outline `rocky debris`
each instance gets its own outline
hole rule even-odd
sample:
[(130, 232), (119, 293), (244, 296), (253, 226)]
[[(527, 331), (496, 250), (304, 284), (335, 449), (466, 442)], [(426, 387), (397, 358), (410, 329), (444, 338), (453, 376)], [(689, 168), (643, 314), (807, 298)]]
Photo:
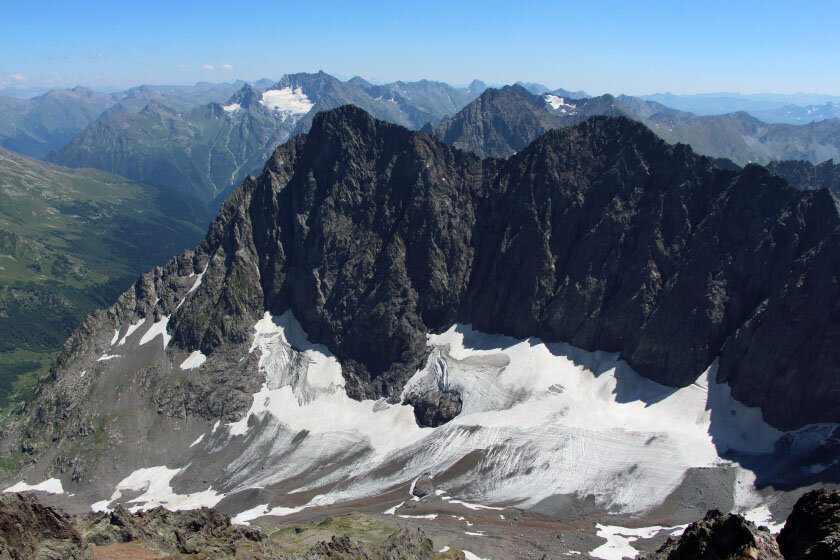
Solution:
[(796, 503), (784, 527), (778, 537), (779, 546), (786, 560), (840, 560), (840, 492), (817, 489), (804, 494)]
[(645, 556), (645, 560), (783, 560), (778, 545), (772, 534), (765, 528), (759, 528), (739, 515), (733, 514), (723, 514), (717, 510), (710, 510), (703, 520), (690, 524), (679, 538), (670, 537), (658, 550)]
[(424, 475), (417, 479), (413, 486), (412, 493), (415, 497), (422, 498), (433, 493), (434, 491), (434, 481), (430, 476)]
[(133, 514), (119, 506), (110, 513), (93, 513), (77, 518), (76, 525), (89, 543), (101, 546), (109, 544), (142, 541), (144, 545), (159, 552), (168, 553), (195, 554), (199, 553), (210, 554), (215, 558), (233, 556), (240, 542), (261, 542), (265, 536), (258, 530), (246, 527), (231, 526), (229, 517), (210, 508), (173, 512), (160, 507), (144, 512)]
[(432, 542), (420, 531), (411, 531), (407, 529), (402, 529), (395, 532), (383, 541), (370, 543), (351, 540), (347, 535), (335, 536), (328, 542), (322, 542), (316, 545), (308, 552), (302, 555), (294, 555), (282, 556), (282, 560), (434, 560), (436, 556)]
[(67, 560), (93, 559), (82, 537), (73, 525), (73, 518), (57, 508), (41, 504), (33, 494), (23, 493), (0, 494), (0, 560), (30, 560), (36, 558), (46, 560)]

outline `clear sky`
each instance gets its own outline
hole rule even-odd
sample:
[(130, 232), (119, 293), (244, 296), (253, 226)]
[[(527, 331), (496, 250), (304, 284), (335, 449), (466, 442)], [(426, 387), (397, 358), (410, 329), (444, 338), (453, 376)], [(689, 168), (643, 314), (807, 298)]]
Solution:
[(345, 2), (177, 1), (109, 1), (15, 2), (0, 0), (0, 87), (65, 86), (123, 87), (145, 83), (185, 83), (278, 78), (285, 73), (322, 69), (344, 79), (357, 75), (379, 81), (433, 79), (461, 85), (477, 77), (493, 85), (532, 80), (554, 88), (583, 89), (595, 95), (605, 92), (639, 94), (663, 91), (678, 93), (723, 91), (840, 94), (840, 0), (787, 2), (773, 0), (689, 1), (529, 1), (525, 0)]

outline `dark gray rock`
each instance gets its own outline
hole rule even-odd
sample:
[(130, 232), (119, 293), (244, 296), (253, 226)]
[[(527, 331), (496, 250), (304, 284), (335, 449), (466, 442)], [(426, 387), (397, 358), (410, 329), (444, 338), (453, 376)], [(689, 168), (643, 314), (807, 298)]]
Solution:
[(772, 161), (766, 167), (771, 173), (785, 179), (792, 185), (804, 190), (814, 190), (824, 188), (831, 190), (835, 195), (840, 196), (840, 164), (834, 164), (833, 160), (827, 160), (817, 165), (801, 160), (790, 160), (786, 161)]
[(775, 539), (765, 528), (757, 528), (754, 524), (735, 514), (723, 514), (716, 510), (710, 510), (702, 520), (691, 524), (678, 539), (671, 537), (655, 552), (646, 556), (644, 560), (783, 560)]
[(804, 494), (796, 503), (784, 527), (778, 537), (779, 546), (786, 560), (840, 560), (840, 492), (817, 489)]
[(412, 490), (412, 494), (417, 497), (421, 498), (429, 495), (434, 492), (434, 482), (432, 478), (428, 476), (422, 476), (416, 481)]

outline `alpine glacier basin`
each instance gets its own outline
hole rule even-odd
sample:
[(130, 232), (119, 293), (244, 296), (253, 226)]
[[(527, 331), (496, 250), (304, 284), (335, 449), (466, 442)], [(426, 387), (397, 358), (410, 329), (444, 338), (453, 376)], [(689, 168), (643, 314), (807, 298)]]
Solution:
[[(575, 500), (612, 514), (641, 514), (662, 510), (686, 481), (724, 488), (698, 498), (695, 509), (667, 512), (671, 520), (692, 521), (709, 506), (769, 518), (774, 495), (756, 492), (755, 481), (781, 473), (802, 481), (835, 467), (823, 457), (837, 425), (810, 425), (794, 432), (781, 432), (763, 422), (760, 409), (747, 407), (732, 398), (727, 384), (715, 382), (715, 363), (690, 386), (678, 389), (660, 385), (640, 376), (614, 354), (584, 351), (566, 344), (485, 334), (461, 324), (427, 338), (431, 351), (427, 364), (405, 385), (404, 396), (436, 389), (459, 393), (463, 409), (455, 419), (437, 428), (417, 426), (412, 406), (380, 400), (355, 401), (346, 396), (340, 363), (324, 346), (312, 344), (290, 311), (274, 318), (268, 313), (254, 325), (253, 342), (240, 359), (256, 365), (264, 380), (246, 415), (236, 422), (203, 422), (181, 449), (143, 450), (143, 465), (132, 472), (110, 473), (116, 483), (87, 505), (102, 511), (122, 503), (134, 510), (162, 505), (173, 510), (215, 505), (244, 523), (263, 515), (285, 515), (309, 508), (400, 497), (419, 476), (431, 476), (439, 490), (468, 503), (525, 508), (551, 514)], [(151, 329), (137, 326), (119, 341), (120, 355), (146, 347)], [(169, 366), (197, 375), (214, 359), (197, 351)], [(126, 359), (118, 355), (101, 367), (115, 368)]]

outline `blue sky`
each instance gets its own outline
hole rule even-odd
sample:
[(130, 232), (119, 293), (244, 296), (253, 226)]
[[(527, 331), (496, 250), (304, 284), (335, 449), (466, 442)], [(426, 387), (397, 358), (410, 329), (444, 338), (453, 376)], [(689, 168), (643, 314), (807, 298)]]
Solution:
[(13, 2), (0, 0), (0, 87), (67, 86), (122, 87), (144, 83), (184, 83), (280, 77), (284, 73), (322, 70), (346, 78), (356, 75), (379, 81), (434, 79), (462, 85), (476, 77), (493, 84), (529, 81), (595, 93), (708, 92), (712, 91), (840, 93), (840, 2), (716, 1), (562, 1), (362, 2), (218, 2), (209, 0), (201, 2)]

